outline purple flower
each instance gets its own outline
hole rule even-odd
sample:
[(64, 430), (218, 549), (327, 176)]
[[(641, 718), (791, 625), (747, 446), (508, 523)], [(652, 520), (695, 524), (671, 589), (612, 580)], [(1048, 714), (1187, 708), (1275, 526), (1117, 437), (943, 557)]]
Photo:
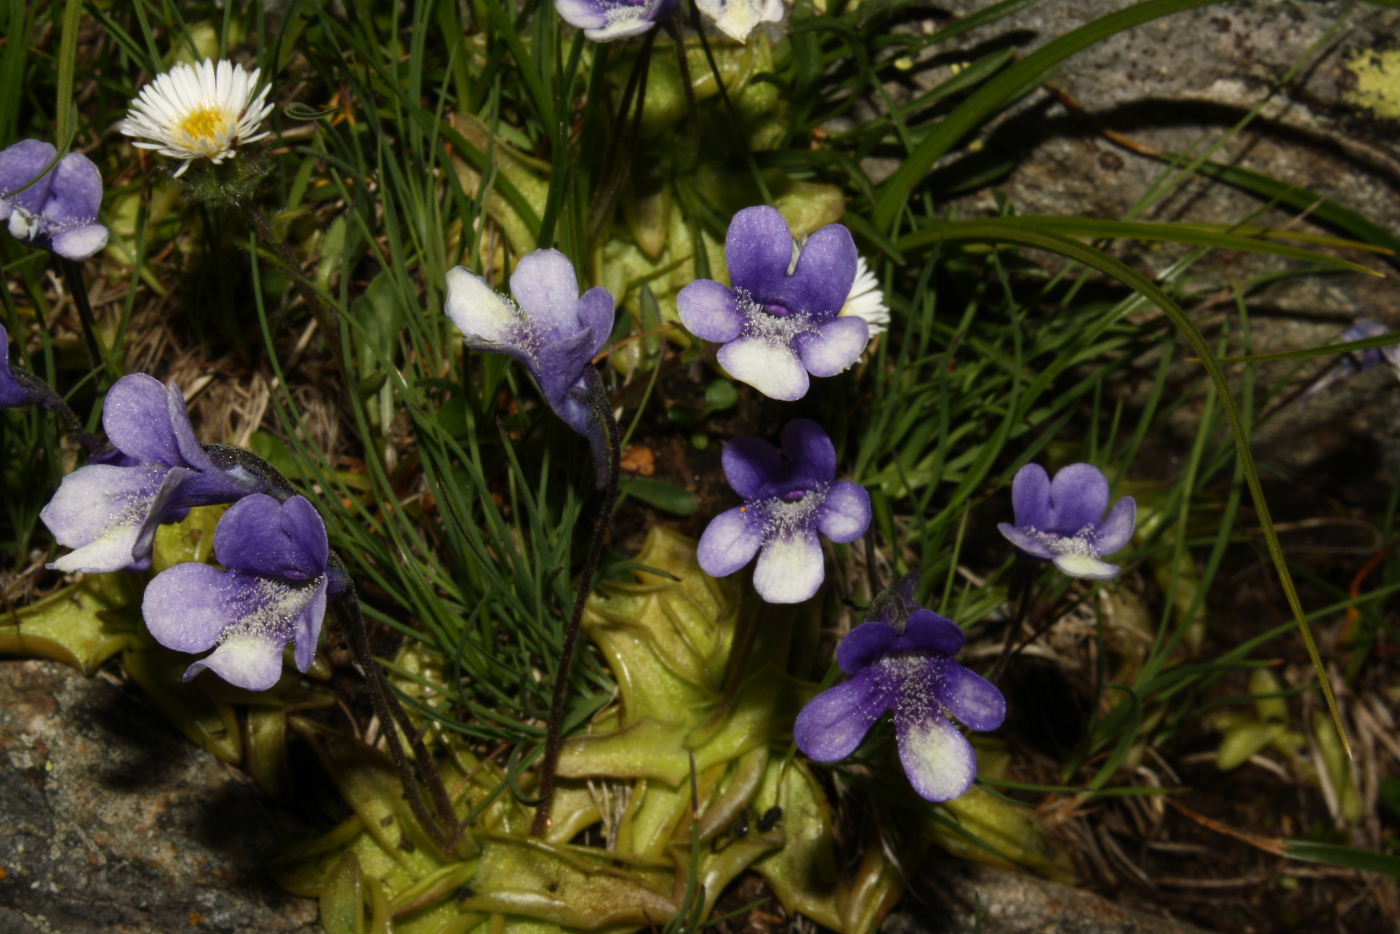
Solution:
[(210, 655), (192, 664), (183, 675), (186, 681), (206, 667), (231, 684), (254, 692), (271, 688), (281, 676), (283, 648), (294, 640), (296, 668), (305, 674), (313, 658), (327, 602), (329, 549), (326, 528), (315, 508), (304, 497), (294, 496), (281, 503), (266, 494), (252, 494), (238, 501), (222, 516), (215, 533), (214, 554), (227, 571), (197, 562), (181, 563), (155, 576), (146, 589), (141, 610), (151, 633), (163, 647), (194, 654), (218, 646)]
[(60, 545), (75, 549), (48, 566), (66, 572), (108, 572), (123, 569), (142, 570), (149, 566), (151, 546), (158, 525), (182, 520), (190, 507), (231, 502), (265, 487), (265, 481), (240, 466), (227, 470), (217, 469), (195, 437), (180, 391), (173, 383), (166, 386), (146, 374), (132, 374), (119, 379), (109, 391), (104, 405), (103, 424), (114, 451), (66, 476), (40, 516)]
[[(1381, 347), (1375, 347), (1343, 354), (1306, 389), (1301, 398), (1308, 399), (1334, 384), (1340, 382), (1383, 363), (1387, 363), (1394, 369), (1396, 376), (1400, 378), (1400, 343)], [(1346, 343), (1389, 334), (1390, 330), (1384, 325), (1369, 319), (1360, 319), (1336, 338), (1338, 343)]]
[(651, 29), (674, 8), (676, 0), (555, 0), (556, 12), (568, 23), (583, 30), (586, 37), (594, 41), (605, 42), (641, 34)]
[(993, 684), (954, 661), (966, 638), (961, 629), (950, 620), (909, 602), (911, 612), (902, 628), (892, 623), (888, 617), (870, 620), (853, 629), (837, 649), (838, 663), (851, 679), (817, 695), (800, 712), (793, 727), (797, 748), (815, 761), (832, 762), (853, 754), (875, 721), (892, 708), (901, 763), (917, 794), (935, 803), (954, 799), (968, 790), (977, 774), (976, 756), (969, 742), (948, 719), (950, 715), (976, 731), (990, 731), (1002, 726), (1006, 712), (1005, 698)]
[(562, 420), (592, 442), (597, 457), (605, 445), (597, 417), (590, 409), (585, 372), (608, 339), (614, 322), (613, 296), (606, 288), (594, 287), (580, 296), (574, 268), (563, 254), (553, 249), (534, 251), (521, 259), (509, 281), (515, 302), (492, 290), (481, 277), (460, 266), (448, 271), (446, 312), (473, 349), (508, 354), (523, 363), (534, 377), (549, 405)]
[(9, 231), (16, 239), (27, 240), (71, 260), (83, 260), (101, 250), (108, 241), (108, 228), (95, 222), (103, 194), (102, 180), (96, 166), (83, 154), (70, 153), (46, 172), (57, 156), (56, 148), (47, 142), (32, 139), (22, 141), (0, 151), (0, 221), (8, 220)]
[(0, 324), (0, 407), (12, 407), (40, 403), (44, 398), (31, 387), (26, 385), (11, 369), (9, 362), (8, 334), (4, 326)]
[(729, 374), (774, 399), (793, 401), (807, 394), (810, 375), (829, 378), (852, 365), (869, 342), (869, 323), (858, 315), (841, 315), (856, 278), (859, 257), (849, 231), (839, 224), (823, 227), (806, 240), (794, 265), (794, 242), (787, 224), (776, 208), (761, 206), (743, 209), (734, 216), (728, 230), (725, 249), (732, 289), (712, 280), (697, 280), (684, 287), (677, 298), (681, 320), (690, 331), (702, 339), (722, 343), (717, 359)]
[(813, 597), (824, 579), (824, 565), (818, 530), (837, 543), (849, 543), (865, 533), (871, 519), (870, 494), (855, 482), (835, 482), (836, 458), (833, 443), (817, 423), (806, 418), (790, 421), (782, 431), (782, 453), (761, 439), (741, 436), (726, 445), (721, 459), (728, 483), (746, 502), (715, 517), (703, 533), (698, 546), (698, 562), (705, 572), (718, 578), (736, 572), (758, 555), (753, 584), (759, 595), (769, 603), (798, 603)]
[(998, 530), (1023, 553), (1036, 559), (1052, 561), (1062, 572), (1073, 577), (1102, 580), (1116, 577), (1121, 568), (1101, 561), (1099, 557), (1118, 551), (1130, 541), (1135, 527), (1135, 501), (1131, 496), (1120, 499), (1105, 518), (1109, 497), (1109, 485), (1102, 472), (1090, 464), (1078, 463), (1059, 470), (1052, 481), (1038, 464), (1028, 464), (1019, 470), (1013, 481), (1012, 492), (1015, 524), (999, 523)]

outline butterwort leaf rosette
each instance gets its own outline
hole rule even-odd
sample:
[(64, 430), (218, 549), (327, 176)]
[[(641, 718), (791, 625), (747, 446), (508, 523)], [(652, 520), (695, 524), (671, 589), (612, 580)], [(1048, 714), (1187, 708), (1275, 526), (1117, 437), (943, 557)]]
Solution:
[(787, 223), (774, 207), (760, 206), (743, 209), (734, 216), (727, 232), (725, 249), (732, 287), (713, 280), (695, 280), (683, 288), (677, 298), (681, 320), (695, 336), (722, 344), (716, 357), (728, 374), (777, 400), (792, 401), (802, 398), (809, 389), (809, 376), (833, 377), (854, 364), (871, 336), (868, 322), (858, 314), (841, 315), (856, 278), (860, 258), (848, 229), (838, 224), (824, 226), (807, 239), (793, 263), (794, 242)]
[(1109, 500), (1109, 483), (1099, 469), (1086, 462), (1065, 466), (1051, 479), (1043, 467), (1029, 463), (1017, 472), (1011, 484), (1015, 524), (999, 523), (998, 530), (1023, 554), (1036, 559), (1050, 561), (1065, 574), (1078, 578), (1104, 580), (1116, 577), (1121, 568), (1101, 560), (1102, 556), (1117, 552), (1130, 541), (1135, 527), (1135, 500), (1130, 496), (1121, 498), (1105, 516)]
[(282, 502), (261, 492), (240, 499), (222, 517), (215, 532), (214, 553), (224, 570), (198, 562), (181, 563), (158, 574), (146, 588), (141, 609), (150, 633), (162, 646), (185, 653), (214, 652), (190, 665), (183, 676), (186, 681), (207, 668), (227, 682), (253, 692), (271, 688), (281, 676), (283, 649), (293, 641), (296, 668), (305, 674), (313, 659), (327, 603), (329, 546), (325, 525), (310, 501), (295, 495)]
[(183, 520), (190, 507), (231, 502), (265, 487), (265, 481), (243, 468), (224, 470), (215, 466), (195, 436), (180, 391), (174, 384), (164, 385), (147, 374), (133, 374), (120, 378), (109, 391), (104, 404), (103, 424), (113, 449), (67, 476), (39, 515), (60, 545), (74, 549), (48, 566), (69, 573), (80, 571), (99, 573), (124, 569), (142, 570), (149, 566), (152, 542), (158, 525)]
[(70, 260), (85, 260), (106, 246), (108, 239), (108, 229), (96, 221), (103, 194), (103, 184), (98, 168), (81, 153), (70, 153), (54, 164), (57, 154), (55, 147), (44, 141), (29, 139), (14, 144), (0, 152), (0, 221), (7, 221), (10, 233), (17, 239), (28, 241)]
[(674, 9), (677, 0), (555, 0), (556, 9), (561, 18), (570, 24), (583, 30), (588, 39), (600, 42), (617, 40), (645, 33), (655, 27), (657, 23)]
[(605, 346), (614, 322), (613, 295), (604, 287), (595, 287), (580, 295), (575, 270), (567, 258), (555, 249), (533, 251), (520, 260), (509, 281), (514, 300), (494, 291), (481, 277), (460, 266), (448, 271), (446, 312), (474, 350), (507, 354), (524, 364), (538, 384), (548, 404), (563, 421), (591, 442), (598, 465), (605, 464), (605, 442), (602, 429), (590, 403), (589, 372), (592, 360)]
[(797, 747), (812, 760), (831, 763), (854, 753), (871, 727), (888, 709), (893, 711), (900, 762), (916, 793), (932, 803), (957, 798), (969, 789), (978, 773), (975, 752), (950, 717), (981, 733), (1001, 727), (1007, 710), (1004, 696), (993, 684), (959, 664), (955, 658), (966, 638), (957, 624), (929, 610), (914, 605), (901, 629), (887, 617), (870, 620), (853, 629), (837, 649), (837, 661), (850, 679), (817, 695), (800, 711), (793, 728)]
[(721, 463), (730, 486), (745, 500), (742, 505), (715, 516), (701, 536), (697, 554), (701, 568), (713, 577), (727, 576), (746, 566), (757, 555), (753, 584), (761, 598), (770, 603), (799, 603), (814, 596), (824, 579), (824, 563), (818, 531), (837, 543), (849, 543), (864, 534), (872, 518), (869, 492), (854, 482), (835, 482), (836, 460), (834, 445), (819, 424), (806, 418), (790, 421), (781, 432), (782, 452), (757, 437), (739, 437), (725, 445)]

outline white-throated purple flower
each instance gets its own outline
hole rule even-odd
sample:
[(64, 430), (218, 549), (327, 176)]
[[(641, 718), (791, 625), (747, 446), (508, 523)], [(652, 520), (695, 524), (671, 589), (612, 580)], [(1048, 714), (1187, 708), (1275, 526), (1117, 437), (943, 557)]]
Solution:
[(103, 410), (103, 426), (115, 450), (66, 476), (40, 516), (59, 544), (74, 549), (48, 566), (69, 573), (80, 571), (101, 573), (125, 569), (142, 570), (149, 566), (151, 546), (158, 525), (182, 520), (190, 507), (231, 502), (265, 487), (265, 481), (243, 468), (219, 469), (195, 438), (181, 393), (173, 383), (166, 386), (147, 374), (133, 374), (120, 378), (108, 391)]
[(555, 0), (556, 9), (561, 18), (570, 24), (583, 30), (588, 39), (601, 42), (617, 40), (645, 33), (652, 28), (675, 7), (676, 0)]
[(999, 523), (998, 530), (1025, 555), (1050, 562), (1071, 577), (1102, 580), (1116, 577), (1121, 568), (1101, 561), (1101, 556), (1117, 552), (1130, 541), (1135, 527), (1135, 499), (1123, 496), (1105, 518), (1109, 497), (1109, 485), (1102, 472), (1091, 464), (1079, 463), (1063, 467), (1051, 481), (1045, 469), (1036, 464), (1028, 464), (1019, 470), (1013, 480), (1012, 493), (1015, 524)]
[(893, 711), (900, 761), (916, 793), (931, 802), (952, 800), (967, 791), (977, 775), (976, 755), (968, 741), (949, 719), (950, 715), (979, 733), (999, 728), (1005, 719), (1006, 703), (999, 689), (954, 660), (966, 637), (956, 623), (907, 601), (907, 620), (899, 627), (889, 611), (854, 628), (837, 649), (837, 661), (850, 679), (817, 695), (800, 711), (793, 728), (797, 747), (815, 761), (833, 762), (853, 754), (871, 727), (888, 709)]
[(206, 159), (216, 165), (233, 156), (240, 146), (265, 138), (269, 133), (258, 129), (274, 107), (266, 101), (269, 85), (257, 91), (259, 68), (247, 73), (242, 66), (223, 59), (216, 63), (207, 58), (197, 65), (180, 62), (141, 89), (138, 97), (131, 102), (129, 113), (118, 127), (122, 134), (134, 138), (134, 147), (152, 149), (171, 158), (184, 160), (173, 176), (181, 176), (195, 159)]
[(858, 314), (840, 314), (851, 295), (858, 268), (858, 253), (848, 229), (835, 223), (819, 229), (807, 240), (793, 263), (794, 242), (787, 223), (775, 208), (760, 206), (743, 209), (734, 216), (727, 231), (725, 250), (732, 288), (712, 280), (696, 280), (683, 288), (677, 298), (681, 320), (695, 336), (722, 344), (717, 359), (729, 374), (775, 400), (793, 401), (807, 394), (810, 375), (829, 378), (853, 365), (871, 336), (868, 321)]
[(598, 464), (605, 464), (603, 432), (596, 413), (592, 410), (585, 373), (610, 336), (615, 314), (612, 294), (605, 287), (592, 287), (580, 297), (575, 270), (567, 258), (556, 249), (537, 250), (521, 258), (509, 280), (514, 301), (494, 291), (481, 277), (460, 266), (448, 271), (446, 313), (466, 338), (467, 345), (476, 350), (508, 354), (526, 365), (549, 405), (564, 422), (591, 442)]
[(0, 221), (8, 221), (9, 232), (18, 239), (29, 241), (70, 260), (85, 260), (106, 246), (109, 230), (96, 221), (103, 194), (102, 179), (95, 165), (81, 153), (70, 153), (53, 165), (58, 153), (55, 147), (47, 142), (30, 139), (12, 145), (0, 152)]
[(294, 640), (296, 668), (305, 674), (313, 658), (327, 603), (329, 546), (325, 525), (310, 501), (295, 495), (281, 503), (267, 494), (253, 494), (240, 499), (222, 517), (215, 532), (214, 555), (226, 571), (198, 562), (181, 563), (158, 574), (146, 588), (142, 609), (149, 631), (160, 644), (176, 651), (196, 653), (215, 648), (210, 655), (191, 664), (183, 677), (188, 680), (206, 667), (231, 684), (254, 692), (271, 688), (281, 676), (283, 648)]
[(716, 28), (731, 38), (744, 44), (752, 30), (762, 23), (782, 21), (785, 11), (784, 0), (696, 0), (696, 5), (705, 16), (712, 20)]
[(745, 500), (744, 504), (714, 517), (701, 536), (697, 553), (700, 568), (716, 578), (735, 573), (759, 555), (753, 578), (756, 592), (768, 603), (799, 603), (814, 596), (824, 579), (824, 564), (818, 530), (836, 543), (849, 543), (864, 534), (872, 517), (869, 493), (854, 482), (835, 482), (836, 458), (834, 446), (820, 425), (808, 418), (790, 421), (782, 431), (782, 452), (757, 437), (740, 437), (726, 444), (721, 463), (730, 486)]

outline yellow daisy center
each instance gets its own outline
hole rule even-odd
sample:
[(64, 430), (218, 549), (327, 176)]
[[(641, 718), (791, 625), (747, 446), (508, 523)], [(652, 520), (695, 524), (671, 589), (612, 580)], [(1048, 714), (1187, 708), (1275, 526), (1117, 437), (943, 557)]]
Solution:
[(222, 148), (225, 138), (232, 127), (233, 122), (226, 110), (217, 106), (205, 105), (190, 111), (178, 124), (177, 129), (192, 138), (197, 144), (208, 147)]

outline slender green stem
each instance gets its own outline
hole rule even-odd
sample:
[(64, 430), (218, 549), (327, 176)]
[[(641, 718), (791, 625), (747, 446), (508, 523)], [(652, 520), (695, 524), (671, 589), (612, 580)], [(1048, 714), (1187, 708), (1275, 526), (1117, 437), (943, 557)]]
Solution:
[(585, 372), (589, 394), (588, 402), (597, 420), (602, 424), (606, 444), (605, 473), (598, 516), (578, 584), (574, 609), (567, 627), (554, 686), (543, 761), (541, 765), (538, 795), (542, 800), (536, 810), (530, 833), (534, 837), (542, 836), (550, 823), (549, 813), (559, 757), (570, 673), (584, 610), (597, 570), (619, 491), (620, 465), (619, 429), (601, 380), (592, 367)]

